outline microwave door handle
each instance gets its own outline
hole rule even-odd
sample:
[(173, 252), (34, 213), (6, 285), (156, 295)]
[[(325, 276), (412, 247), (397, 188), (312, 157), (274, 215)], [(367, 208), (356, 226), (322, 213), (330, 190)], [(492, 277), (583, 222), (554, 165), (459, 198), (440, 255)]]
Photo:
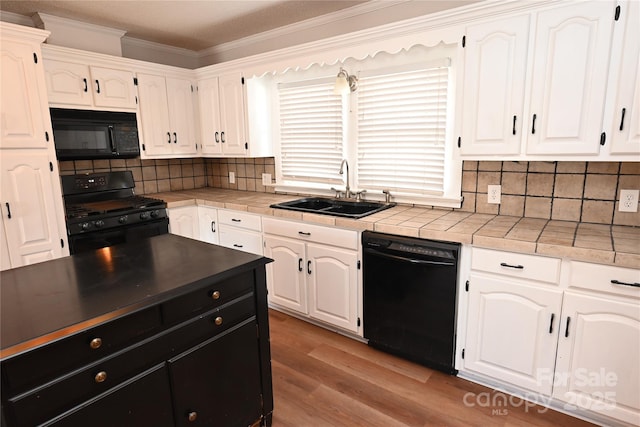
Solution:
[(110, 125), (109, 127), (108, 125), (109, 140), (111, 151), (112, 153), (116, 153), (116, 151), (114, 141), (115, 143), (114, 136), (114, 127)]

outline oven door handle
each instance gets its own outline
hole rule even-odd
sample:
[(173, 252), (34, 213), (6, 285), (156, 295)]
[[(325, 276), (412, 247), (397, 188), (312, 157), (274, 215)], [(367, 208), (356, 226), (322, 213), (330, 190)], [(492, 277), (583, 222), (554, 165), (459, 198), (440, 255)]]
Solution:
[(111, 151), (112, 153), (116, 153), (115, 145), (114, 144), (115, 140), (114, 135), (114, 127), (111, 125), (109, 126), (108, 127), (109, 140)]
[(400, 256), (390, 254), (373, 249), (365, 249), (365, 252), (377, 255), (386, 258), (403, 262), (407, 262), (415, 264), (429, 265), (446, 266), (455, 266), (455, 263), (451, 262), (435, 261), (431, 261)]

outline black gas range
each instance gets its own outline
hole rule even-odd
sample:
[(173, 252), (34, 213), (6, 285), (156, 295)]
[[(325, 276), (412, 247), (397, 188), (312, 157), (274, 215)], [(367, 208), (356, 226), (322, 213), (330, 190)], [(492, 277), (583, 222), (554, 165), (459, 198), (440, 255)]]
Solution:
[(73, 254), (167, 233), (168, 229), (168, 219), (166, 213), (166, 203), (162, 200), (148, 197), (136, 196), (134, 191), (135, 185), (131, 171), (110, 172), (62, 176), (62, 189), (64, 198), (66, 223), (69, 239), (70, 252)]

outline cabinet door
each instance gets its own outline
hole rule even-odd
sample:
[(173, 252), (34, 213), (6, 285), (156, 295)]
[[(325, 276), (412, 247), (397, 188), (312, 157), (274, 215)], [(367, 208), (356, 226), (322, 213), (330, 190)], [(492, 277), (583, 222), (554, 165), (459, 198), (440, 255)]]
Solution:
[(466, 32), (463, 120), (464, 124), (460, 151), (463, 155), (476, 154), (492, 155), (499, 154), (519, 154), (522, 138), (522, 130), (525, 90), (525, 80), (530, 19), (528, 15), (513, 18), (509, 18), (469, 27)]
[(527, 285), (491, 277), (471, 274), (470, 279), (467, 337), (465, 349), (465, 368), (536, 392), (551, 395), (553, 374), (558, 334), (559, 319), (563, 292), (543, 288), (539, 285)]
[(609, 2), (592, 1), (584, 3), (580, 2), (540, 12), (537, 21), (533, 64), (530, 111), (527, 148), (528, 154), (598, 154), (602, 130), (604, 106), (614, 9), (614, 5)]
[(2, 152), (1, 187), (0, 199), (2, 204), (3, 218), (12, 267), (17, 267), (57, 258), (63, 255), (60, 240), (66, 233), (58, 229), (57, 212), (54, 194), (60, 194), (54, 190), (54, 180), (59, 180), (50, 169), (48, 153), (44, 150), (6, 150)]
[(559, 340), (553, 397), (568, 403), (567, 409), (578, 407), (593, 411), (622, 420), (633, 425), (640, 425), (640, 368), (638, 364), (640, 357), (640, 308), (637, 300), (630, 299), (628, 303), (615, 301), (600, 297), (577, 294), (566, 292), (564, 297), (561, 334)]
[(357, 252), (308, 243), (307, 248), (307, 279), (309, 283), (309, 312), (310, 316), (350, 331), (357, 332), (357, 279)]
[(611, 136), (611, 153), (620, 154), (640, 154), (640, 24), (640, 1), (629, 1), (624, 4), (622, 12), (625, 27), (624, 36), (619, 46), (614, 46), (618, 53), (619, 65), (613, 69), (618, 71), (611, 80), (609, 90), (614, 91), (615, 95), (613, 107), (613, 124)]
[(136, 109), (137, 107), (133, 73), (128, 71), (97, 67), (91, 66), (90, 71), (92, 80), (94, 105), (97, 107), (106, 107)]
[(89, 67), (85, 65), (52, 60), (46, 60), (44, 63), (45, 77), (49, 103), (54, 104), (61, 104), (83, 106), (90, 106), (92, 103), (92, 96), (90, 90), (92, 87), (90, 81)]
[(146, 371), (71, 411), (62, 418), (54, 422), (44, 423), (43, 426), (72, 427), (87, 425), (94, 427), (134, 427), (141, 426), (168, 427), (173, 426), (173, 416), (171, 394), (166, 365), (162, 364)]
[(244, 95), (244, 87), (242, 83), (242, 77), (240, 73), (233, 73), (235, 74), (219, 76), (220, 112), (220, 118), (222, 126), (221, 141), (224, 154), (245, 155), (246, 153), (245, 145), (246, 141), (245, 122)]
[(263, 247), (261, 233), (247, 231), (221, 224), (219, 234), (219, 241), (220, 245), (230, 248), (259, 255), (263, 255)]
[[(46, 127), (44, 114), (49, 112), (46, 108), (45, 87), (40, 85), (42, 69), (42, 63), (39, 48), (29, 43), (3, 39), (0, 45), (1, 60), (0, 87), (0, 148), (46, 148), (47, 144), (45, 136)], [(35, 54), (40, 59), (37, 64), (34, 60)]]
[(270, 302), (304, 314), (308, 314), (307, 300), (306, 273), (305, 243), (296, 240), (266, 235), (264, 239), (264, 245), (265, 255), (275, 261), (266, 266), (267, 275), (268, 297)]
[(197, 153), (195, 131), (192, 84), (189, 80), (171, 78), (167, 78), (166, 81), (168, 106), (168, 110), (171, 124), (172, 148), (173, 153), (194, 155)]
[(198, 206), (198, 216), (199, 226), (200, 240), (214, 244), (219, 244), (217, 209), (204, 206)]
[(176, 426), (250, 426), (260, 419), (262, 413), (260, 359), (256, 335), (257, 323), (253, 320), (216, 337), (169, 361)]
[(199, 226), (197, 206), (186, 206), (182, 207), (172, 208), (167, 210), (169, 217), (169, 229), (170, 233), (194, 239), (199, 239)]
[(222, 154), (222, 146), (220, 136), (221, 129), (219, 99), (218, 78), (205, 79), (198, 83), (198, 95), (201, 119), (201, 141), (203, 154)]
[(164, 77), (152, 75), (138, 74), (138, 86), (140, 101), (140, 120), (144, 146), (146, 155), (154, 155), (171, 154), (172, 150), (172, 144), (166, 86)]

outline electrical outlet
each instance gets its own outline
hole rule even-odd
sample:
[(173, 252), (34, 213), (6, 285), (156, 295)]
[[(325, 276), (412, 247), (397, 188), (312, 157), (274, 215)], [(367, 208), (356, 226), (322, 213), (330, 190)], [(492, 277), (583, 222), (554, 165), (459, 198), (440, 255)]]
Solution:
[(620, 192), (619, 211), (624, 212), (638, 212), (638, 202), (639, 198), (640, 190), (629, 190), (621, 189)]
[(235, 182), (235, 173), (230, 171), (229, 174), (229, 182), (230, 184), (234, 184)]
[(266, 173), (262, 173), (262, 185), (271, 185), (271, 174)]
[(488, 198), (487, 202), (490, 204), (500, 204), (501, 202), (501, 185), (488, 185)]

